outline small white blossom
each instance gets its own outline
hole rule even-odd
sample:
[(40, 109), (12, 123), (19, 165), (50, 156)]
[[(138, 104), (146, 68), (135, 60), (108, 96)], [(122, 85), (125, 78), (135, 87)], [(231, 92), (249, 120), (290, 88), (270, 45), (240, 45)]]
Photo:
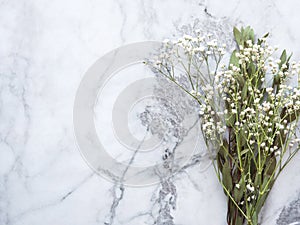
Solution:
[(255, 190), (254, 187), (249, 184), (247, 184), (246, 187), (250, 192), (253, 192)]
[(279, 150), (275, 152), (275, 156), (280, 156), (281, 154), (281, 152)]

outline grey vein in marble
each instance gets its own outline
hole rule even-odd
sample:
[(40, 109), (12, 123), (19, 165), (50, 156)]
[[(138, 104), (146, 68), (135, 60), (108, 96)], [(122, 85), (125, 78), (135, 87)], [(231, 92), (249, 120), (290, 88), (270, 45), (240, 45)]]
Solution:
[[(224, 225), (226, 201), (211, 169), (200, 171), (201, 162), (209, 159), (201, 153), (196, 153), (188, 163), (174, 176), (162, 180), (157, 186), (134, 189), (125, 186), (112, 184), (94, 175), (81, 157), (76, 146), (72, 128), (72, 105), (79, 82), (86, 69), (98, 58), (110, 50), (127, 43), (152, 39), (161, 40), (179, 36), (183, 33), (188, 33), (197, 27), (204, 32), (219, 33), (230, 46), (231, 40), (230, 34), (232, 25), (252, 25), (258, 34), (271, 33), (271, 43), (287, 48), (289, 52), (293, 51), (295, 59), (300, 59), (300, 43), (299, 20), (300, 2), (295, 0), (280, 1), (276, 0), (261, 0), (246, 1), (234, 0), (223, 3), (217, 0), (181, 0), (152, 1), (112, 0), (95, 1), (91, 0), (56, 0), (50, 1), (20, 0), (0, 1), (0, 179), (0, 224), (13, 225), (87, 225), (102, 225), (110, 222), (110, 209), (116, 205), (113, 220), (114, 225), (160, 225), (164, 224), (185, 225), (207, 224)], [(298, 155), (276, 182), (264, 209), (262, 225), (276, 225), (295, 224), (299, 219), (299, 197), (293, 195), (300, 192), (299, 157)], [(184, 134), (179, 126), (177, 132), (171, 130), (164, 138), (169, 139), (173, 133)], [(151, 119), (151, 106), (144, 116)], [(151, 130), (155, 131), (157, 125), (153, 124)], [(171, 147), (166, 155), (173, 152)], [(166, 152), (160, 152), (162, 158)], [(174, 114), (168, 122), (175, 118)]]

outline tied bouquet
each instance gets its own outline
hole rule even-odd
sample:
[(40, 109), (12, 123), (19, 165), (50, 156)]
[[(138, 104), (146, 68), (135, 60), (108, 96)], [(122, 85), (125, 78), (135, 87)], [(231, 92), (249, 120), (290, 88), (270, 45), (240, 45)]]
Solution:
[(196, 31), (191, 35), (186, 35), (176, 40), (165, 40), (159, 54), (147, 62), (156, 73), (164, 76), (193, 98), (197, 102), (201, 124), (201, 128), (207, 149), (210, 154), (217, 177), (223, 189), (228, 201), (227, 214), (227, 225), (259, 225), (259, 214), (278, 176), (299, 150), (298, 125), (300, 110), (300, 86), (297, 80), (300, 72), (300, 64), (292, 61), (285, 49), (281, 54), (277, 53), (278, 48), (270, 46), (267, 41), (268, 33), (261, 38), (256, 38), (252, 27), (240, 28), (233, 28), (233, 34), (236, 46), (226, 58), (227, 47), (209, 34), (203, 36), (200, 31)]

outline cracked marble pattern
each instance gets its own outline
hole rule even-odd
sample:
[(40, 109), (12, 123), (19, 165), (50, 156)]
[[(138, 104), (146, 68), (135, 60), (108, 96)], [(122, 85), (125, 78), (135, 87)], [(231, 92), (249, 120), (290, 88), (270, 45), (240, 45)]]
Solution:
[[(230, 36), (226, 36), (233, 25), (251, 25), (260, 34), (271, 32), (271, 42), (294, 52), (295, 59), (300, 59), (300, 32), (298, 28), (300, 17), (300, 2), (295, 0), (255, 0), (251, 1), (231, 0), (225, 2), (214, 0), (102, 0), (98, 1), (92, 0), (0, 0), (0, 7), (0, 224), (7, 225), (87, 225), (195, 225), (202, 224), (225, 225), (226, 200), (219, 186), (212, 168), (202, 163), (208, 160), (201, 152), (196, 152), (188, 163), (172, 177), (162, 178), (159, 184), (140, 188), (131, 188), (119, 183), (112, 183), (95, 174), (87, 165), (78, 151), (73, 132), (72, 109), (76, 91), (82, 77), (85, 72), (93, 62), (107, 52), (121, 45), (138, 41), (159, 40), (191, 32), (194, 27), (222, 36), (227, 44), (231, 42)], [(298, 155), (282, 174), (271, 193), (262, 213), (262, 225), (294, 225), (300, 222), (300, 155)], [(168, 166), (174, 149), (159, 153)], [(146, 125), (149, 118), (154, 118), (151, 107), (139, 119)], [(185, 131), (179, 129), (171, 135), (176, 135), (175, 142), (180, 140)], [(165, 95), (159, 86), (156, 94)]]
[(285, 225), (294, 224), (292, 225), (300, 224), (300, 200), (299, 195), (297, 199), (296, 197), (296, 200), (294, 200), (286, 206), (285, 206), (281, 212), (277, 221), (277, 224)]

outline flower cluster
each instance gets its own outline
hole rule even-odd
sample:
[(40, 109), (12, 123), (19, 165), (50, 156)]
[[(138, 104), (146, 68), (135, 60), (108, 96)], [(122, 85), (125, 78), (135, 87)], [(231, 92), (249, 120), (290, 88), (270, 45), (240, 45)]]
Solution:
[[(226, 113), (227, 117), (227, 124), (233, 126), (236, 132), (244, 136), (250, 149), (255, 145), (264, 150), (268, 154), (279, 148), (274, 144), (274, 139), (279, 135), (294, 134), (296, 123), (290, 123), (298, 116), (300, 107), (300, 91), (299, 87), (294, 87), (284, 84), (294, 75), (300, 73), (300, 63), (292, 62), (290, 69), (287, 64), (280, 59), (275, 59), (271, 57), (274, 53), (275, 48), (271, 47), (263, 40), (261, 44), (252, 44), (252, 40), (247, 40), (247, 47), (240, 46), (240, 51), (234, 53), (238, 64), (230, 64), (230, 68), (219, 72), (216, 79), (221, 97), (227, 107)], [(249, 65), (255, 67), (255, 73), (249, 69)], [(278, 149), (275, 155), (281, 155)]]
[[(196, 99), (200, 106), (199, 114), (202, 119), (202, 129), (206, 137), (214, 140), (225, 132), (225, 127), (224, 120), (218, 118), (224, 114), (223, 108), (215, 104), (216, 100), (220, 96), (216, 93), (215, 84), (216, 74), (221, 62), (222, 58), (226, 51), (226, 45), (218, 43), (217, 39), (213, 38), (213, 35), (209, 34), (201, 36), (199, 31), (196, 31), (197, 36), (184, 35), (183, 37), (176, 40), (172, 40), (166, 39), (161, 49), (160, 54), (155, 57), (150, 63), (153, 69), (159, 73), (162, 74), (175, 83), (195, 99)], [(188, 84), (183, 84), (176, 81), (179, 80), (179, 76), (184, 76), (188, 79)]]
[(150, 64), (154, 70), (164, 75), (170, 79), (175, 80), (176, 76), (183, 73), (189, 78), (192, 93), (195, 95), (201, 93), (201, 89), (200, 84), (207, 83), (207, 73), (214, 73), (215, 70), (211, 71), (202, 71), (203, 67), (206, 66), (213, 63), (216, 70), (225, 52), (227, 46), (223, 45), (219, 45), (216, 39), (214, 39), (212, 35), (208, 34), (209, 35), (202, 36), (198, 33), (199, 35), (194, 37), (189, 35), (185, 35), (181, 38), (172, 41), (168, 39), (164, 40), (163, 45), (161, 49), (159, 54), (150, 61)]
[[(223, 57), (226, 51), (226, 46), (220, 43), (211, 35), (201, 36), (200, 34), (195, 36), (186, 35), (174, 41), (165, 40), (160, 53), (150, 64), (155, 71), (163, 75), (196, 100), (199, 105), (199, 113), (204, 138), (208, 148), (212, 145), (217, 152), (214, 166), (219, 180), (228, 198), (228, 224), (242, 225), (246, 221), (251, 225), (258, 225), (258, 215), (277, 177), (293, 157), (299, 149), (300, 143), (297, 132), (300, 110), (300, 85), (292, 86), (291, 81), (300, 74), (300, 63), (290, 62), (291, 57), (284, 50), (280, 57), (276, 57), (278, 47), (272, 47), (267, 42), (267, 35), (260, 39), (255, 39), (253, 30), (248, 27), (240, 30), (234, 27), (234, 35), (237, 47), (231, 54), (229, 66), (222, 65)], [(180, 82), (183, 76), (186, 82)]]

